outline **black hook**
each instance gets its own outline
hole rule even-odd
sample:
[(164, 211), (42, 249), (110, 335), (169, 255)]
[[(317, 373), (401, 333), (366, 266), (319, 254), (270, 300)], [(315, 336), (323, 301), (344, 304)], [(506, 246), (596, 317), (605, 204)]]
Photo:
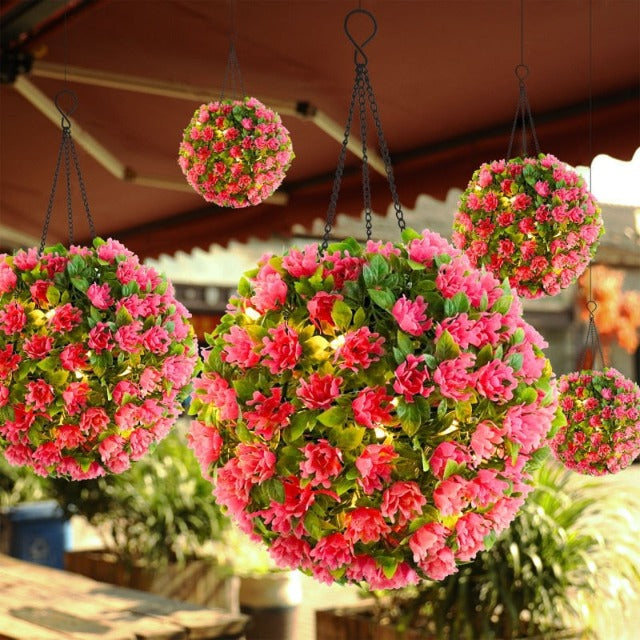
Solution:
[[(62, 129), (71, 129), (71, 124), (69, 117), (76, 111), (78, 104), (78, 99), (76, 94), (73, 90), (65, 89), (58, 92), (55, 97), (55, 105), (62, 117), (61, 122)], [(60, 98), (64, 96), (65, 94), (71, 97), (71, 106), (67, 110), (63, 109), (60, 102)]]
[[(358, 8), (349, 12), (346, 16), (344, 22), (344, 31), (349, 39), (353, 44), (356, 50), (354, 53), (354, 61), (356, 65), (367, 65), (368, 59), (364, 51), (364, 47), (370, 42), (377, 32), (377, 23), (372, 13), (364, 9)], [(372, 32), (362, 43), (358, 44), (350, 32), (348, 24), (349, 20), (353, 15), (358, 13), (363, 14), (369, 18), (370, 18), (372, 25)], [(359, 55), (363, 58), (361, 63), (358, 58)]]
[(515, 74), (519, 81), (520, 85), (524, 85), (525, 81), (529, 74), (529, 69), (527, 65), (523, 64), (518, 64), (515, 68)]

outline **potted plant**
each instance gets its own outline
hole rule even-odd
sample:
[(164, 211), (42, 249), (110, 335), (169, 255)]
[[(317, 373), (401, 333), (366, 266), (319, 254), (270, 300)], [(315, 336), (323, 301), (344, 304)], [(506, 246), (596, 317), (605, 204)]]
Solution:
[(517, 518), (491, 548), (480, 553), (475, 560), (440, 582), (426, 582), (394, 592), (370, 592), (376, 599), (375, 607), (361, 607), (354, 616), (349, 610), (317, 612), (317, 640), (340, 640), (357, 637), (361, 640), (430, 640), (467, 639), (508, 640), (516, 638), (562, 638), (597, 637), (597, 626), (607, 619), (607, 638), (613, 637), (611, 623), (625, 619), (623, 614), (640, 586), (640, 540), (630, 515), (633, 509), (640, 514), (640, 499), (630, 491), (619, 488), (612, 492), (608, 483), (588, 482), (557, 466), (547, 465), (537, 472), (537, 488)]
[(52, 490), (67, 513), (84, 516), (103, 538), (104, 547), (96, 551), (79, 551), (66, 554), (65, 568), (102, 581), (147, 591), (208, 606), (219, 606), (232, 610), (237, 610), (237, 580), (233, 579), (231, 568), (221, 558), (222, 535), (227, 526), (227, 519), (210, 499), (210, 484), (201, 477), (196, 460), (186, 445), (185, 436), (176, 428), (157, 447), (154, 452), (136, 463), (125, 473), (72, 483), (61, 478), (51, 480)]

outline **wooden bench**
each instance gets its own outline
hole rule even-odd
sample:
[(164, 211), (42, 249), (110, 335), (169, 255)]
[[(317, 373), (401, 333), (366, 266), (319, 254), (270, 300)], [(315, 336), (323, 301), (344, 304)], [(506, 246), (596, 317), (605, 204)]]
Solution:
[(0, 639), (5, 640), (92, 640), (224, 640), (241, 639), (248, 620), (247, 616), (211, 609), (142, 592), (101, 583), (85, 577), (0, 555)]

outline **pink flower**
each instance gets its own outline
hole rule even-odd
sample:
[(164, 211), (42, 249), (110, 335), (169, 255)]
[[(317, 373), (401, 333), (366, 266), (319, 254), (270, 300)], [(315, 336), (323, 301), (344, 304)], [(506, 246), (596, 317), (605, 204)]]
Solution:
[(366, 494), (370, 494), (383, 488), (384, 483), (389, 483), (393, 469), (393, 465), (398, 456), (394, 449), (391, 445), (385, 445), (372, 444), (365, 446), (364, 450), (356, 460), (355, 465), (361, 476), (357, 479), (358, 483)]
[(130, 400), (128, 399), (124, 399), (127, 394), (133, 398), (139, 397), (139, 389), (137, 385), (127, 380), (120, 380), (113, 389), (112, 394), (113, 399), (116, 404), (121, 405)]
[(86, 406), (88, 400), (88, 396), (91, 389), (85, 381), (69, 383), (62, 395), (67, 412), (71, 415), (78, 413)]
[(393, 397), (387, 395), (384, 387), (379, 387), (373, 388), (367, 387), (359, 392), (357, 396), (352, 402), (352, 408), (355, 421), (371, 429), (380, 426), (393, 424), (394, 420), (391, 415), (391, 407), (390, 403)]
[(325, 566), (330, 570), (335, 570), (345, 565), (349, 565), (353, 558), (353, 547), (351, 542), (340, 532), (334, 532), (320, 539), (310, 553), (311, 558), (321, 565)]
[(258, 435), (267, 440), (271, 440), (275, 432), (284, 428), (288, 425), (290, 416), (295, 410), (294, 406), (290, 403), (286, 402), (282, 402), (282, 389), (278, 387), (271, 388), (271, 396), (266, 396), (262, 393), (258, 391), (254, 392), (252, 399), (245, 404), (255, 407), (253, 411), (246, 411), (243, 416), (247, 423), (247, 427)]
[(440, 511), (443, 516), (447, 516), (459, 514), (468, 504), (469, 500), (467, 495), (468, 489), (468, 483), (465, 479), (458, 475), (454, 475), (449, 478), (439, 483), (436, 487), (433, 493), (434, 504)]
[(530, 196), (524, 193), (518, 193), (512, 200), (512, 205), (515, 211), (523, 211), (527, 209), (531, 204), (532, 200)]
[(54, 282), (42, 280), (38, 280), (30, 286), (30, 291), (31, 297), (34, 302), (39, 305), (48, 305), (47, 292), (49, 288)]
[(417, 368), (424, 363), (424, 355), (416, 356), (409, 354), (406, 358), (395, 370), (393, 388), (398, 394), (403, 394), (405, 401), (410, 403), (414, 401), (414, 396), (419, 395), (427, 397), (433, 390), (433, 386), (426, 387), (425, 383), (429, 378), (428, 372), (426, 368), (421, 369)]
[(418, 517), (422, 512), (422, 507), (428, 502), (422, 493), (418, 484), (412, 481), (406, 482), (395, 482), (391, 487), (384, 491), (380, 510), (383, 516), (400, 525), (404, 525), (413, 518)]
[(446, 538), (451, 535), (451, 531), (438, 522), (430, 522), (420, 527), (414, 532), (409, 541), (409, 546), (413, 554), (413, 558), (416, 563), (420, 563), (446, 544)]
[(439, 388), (440, 393), (445, 397), (461, 402), (465, 402), (471, 398), (473, 394), (472, 390), (475, 385), (476, 374), (466, 371), (473, 366), (475, 361), (475, 355), (468, 352), (463, 352), (460, 356), (440, 363), (433, 375), (433, 380)]
[(383, 344), (385, 339), (378, 334), (370, 331), (368, 327), (364, 326), (356, 330), (350, 331), (344, 334), (344, 342), (336, 350), (333, 361), (338, 363), (338, 367), (342, 369), (349, 369), (357, 373), (359, 368), (366, 369), (374, 362), (378, 361), (384, 353)]
[(297, 332), (286, 323), (282, 323), (276, 327), (268, 330), (269, 337), (263, 338), (262, 360), (262, 364), (268, 368), (271, 374), (278, 374), (288, 369), (293, 369), (302, 353), (302, 347), (299, 342)]
[(121, 350), (130, 353), (134, 353), (139, 352), (142, 346), (142, 335), (141, 331), (143, 327), (142, 321), (135, 321), (130, 324), (120, 326), (115, 333), (115, 340)]
[(156, 325), (148, 329), (142, 336), (142, 343), (144, 347), (153, 353), (158, 354), (163, 354), (167, 353), (171, 339), (167, 331), (162, 327)]
[(148, 451), (150, 446), (154, 439), (153, 434), (148, 430), (144, 428), (138, 428), (133, 431), (129, 437), (129, 443), (131, 451), (131, 460), (137, 461), (144, 456)]
[(240, 443), (236, 449), (236, 453), (238, 460), (238, 468), (243, 474), (246, 480), (253, 484), (261, 484), (273, 476), (276, 470), (276, 456), (266, 445), (259, 443)]
[(314, 295), (312, 299), (306, 304), (310, 319), (318, 328), (324, 323), (331, 327), (335, 326), (331, 314), (334, 304), (337, 300), (343, 300), (343, 296), (339, 294), (331, 294), (321, 291)]
[(447, 462), (451, 460), (459, 465), (471, 463), (471, 458), (468, 452), (464, 446), (456, 442), (444, 441), (435, 448), (429, 462), (431, 470), (436, 477), (440, 479), (444, 479), (444, 474)]
[(109, 327), (109, 324), (104, 322), (99, 322), (89, 331), (88, 338), (88, 346), (98, 354), (106, 350), (111, 351), (113, 348), (113, 337)]
[(492, 422), (486, 420), (479, 423), (472, 435), (470, 446), (476, 456), (476, 461), (478, 462), (483, 459), (488, 459), (494, 455), (497, 447), (501, 445), (503, 441), (504, 429), (500, 429)]
[(21, 332), (27, 322), (27, 317), (23, 306), (17, 301), (13, 300), (4, 306), (4, 307), (0, 312), (0, 331), (1, 331), (8, 335), (12, 335)]
[(174, 388), (182, 388), (188, 384), (192, 376), (196, 364), (197, 358), (194, 353), (194, 356), (179, 355), (169, 356), (163, 361), (161, 369), (161, 376), (171, 383)]
[(277, 538), (273, 543), (269, 549), (270, 554), (276, 563), (278, 567), (289, 569), (307, 568), (310, 564), (309, 556), (310, 554), (310, 547), (307, 542), (293, 535), (288, 535)]
[(46, 410), (53, 400), (54, 398), (54, 388), (41, 378), (35, 381), (28, 382), (26, 386), (27, 390), (25, 397), (26, 404), (31, 406), (37, 410)]
[(60, 449), (76, 449), (87, 440), (77, 425), (66, 424), (59, 427), (57, 429), (56, 441)]
[(312, 373), (308, 381), (301, 378), (296, 393), (306, 407), (310, 409), (327, 409), (340, 394), (340, 386), (343, 382), (343, 378), (329, 374), (323, 376), (317, 373)]
[(230, 329), (228, 333), (224, 335), (224, 339), (227, 344), (223, 349), (220, 356), (223, 361), (232, 364), (236, 364), (241, 368), (248, 368), (254, 366), (259, 362), (260, 358), (259, 354), (255, 350), (256, 344), (249, 335), (245, 329), (234, 325)]
[(252, 283), (255, 294), (251, 297), (251, 302), (259, 312), (264, 312), (276, 309), (280, 306), (284, 305), (287, 293), (287, 286), (279, 273), (267, 263), (260, 270)]
[(361, 272), (364, 259), (350, 256), (348, 250), (342, 255), (338, 252), (331, 254), (325, 253), (324, 257), (325, 263), (333, 263), (331, 268), (324, 266), (323, 275), (325, 279), (332, 275), (335, 289), (341, 289), (346, 281), (357, 280)]
[(435, 552), (427, 556), (419, 565), (422, 570), (430, 579), (438, 581), (443, 580), (444, 578), (457, 572), (457, 568), (454, 555), (451, 549), (446, 546), (436, 548)]
[(442, 254), (459, 255), (459, 251), (453, 249), (449, 243), (441, 236), (428, 230), (422, 231), (422, 238), (411, 240), (407, 246), (407, 250), (409, 258), (414, 261), (423, 264), (428, 267), (432, 265), (435, 257)]
[(463, 561), (470, 561), (484, 546), (484, 536), (488, 534), (490, 530), (490, 522), (477, 513), (467, 513), (460, 517), (456, 523), (455, 527), (459, 548), (456, 554), (456, 558)]
[(499, 404), (503, 404), (509, 401), (513, 398), (513, 391), (518, 384), (512, 368), (506, 365), (500, 359), (494, 359), (477, 370), (476, 387), (479, 393), (490, 400)]
[(111, 296), (111, 292), (108, 282), (101, 285), (94, 283), (88, 287), (86, 294), (94, 307), (104, 310), (109, 308), (114, 302), (113, 298)]
[(30, 271), (36, 267), (39, 261), (39, 254), (38, 249), (34, 247), (25, 251), (23, 250), (18, 251), (15, 255), (13, 261), (14, 266), (19, 269), (25, 271)]
[(314, 243), (304, 247), (302, 251), (295, 249), (291, 249), (286, 256), (283, 257), (282, 264), (283, 268), (286, 269), (289, 274), (295, 278), (310, 277), (315, 273), (319, 266), (318, 257), (318, 245)]
[(461, 291), (464, 291), (465, 277), (465, 273), (468, 269), (468, 265), (462, 260), (455, 260), (449, 263), (445, 263), (440, 266), (438, 270), (438, 274), (435, 280), (436, 286), (445, 298), (451, 298)]
[(554, 408), (529, 405), (515, 405), (508, 408), (503, 423), (507, 437), (521, 445), (521, 453), (528, 454), (543, 446), (546, 435), (549, 431), (554, 414)]
[(24, 341), (23, 349), (30, 359), (39, 360), (46, 358), (49, 354), (53, 346), (53, 339), (48, 336), (37, 334)]
[(414, 336), (419, 336), (428, 331), (432, 324), (432, 319), (426, 316), (427, 305), (419, 294), (413, 302), (404, 295), (397, 300), (392, 309), (392, 314), (402, 330)]
[(83, 433), (93, 436), (99, 435), (110, 423), (109, 417), (103, 408), (99, 407), (90, 407), (81, 415), (79, 423), (80, 428)]
[(473, 502), (480, 507), (485, 508), (504, 496), (505, 492), (509, 489), (509, 484), (506, 482), (497, 478), (497, 471), (493, 469), (481, 469), (477, 472), (477, 476), (469, 483), (474, 487), (470, 491), (473, 495)]
[(380, 511), (371, 507), (357, 507), (347, 515), (347, 524), (344, 536), (347, 541), (354, 543), (360, 541), (366, 544), (377, 541), (392, 530), (386, 523)]
[(236, 390), (229, 386), (228, 382), (215, 372), (209, 372), (204, 374), (199, 378), (194, 381), (195, 397), (205, 403), (214, 405), (218, 411), (220, 420), (236, 420), (239, 415)]
[(69, 344), (63, 348), (60, 354), (60, 360), (63, 368), (69, 371), (81, 370), (88, 366), (87, 356), (83, 345), (79, 343)]
[(55, 442), (46, 442), (36, 447), (35, 451), (34, 451), (31, 459), (39, 463), (44, 467), (49, 467), (58, 463), (61, 459), (60, 450)]
[[(17, 281), (17, 276), (13, 270), (6, 262), (2, 261), (0, 264), (0, 295), (12, 292), (16, 285)], [(4, 260), (4, 255), (0, 255), (0, 260)]]
[(219, 459), (222, 446), (222, 439), (217, 428), (209, 426), (198, 420), (192, 420), (190, 424), (190, 429), (187, 437), (189, 446), (194, 452), (202, 471), (203, 475), (208, 476), (208, 469), (210, 464), (214, 463)]
[(310, 479), (311, 486), (322, 486), (326, 488), (330, 488), (332, 484), (332, 478), (336, 477), (342, 470), (342, 453), (340, 449), (333, 447), (326, 439), (320, 439), (315, 443), (309, 443), (301, 449), (306, 459), (300, 464), (301, 477)]
[(49, 320), (49, 325), (54, 333), (67, 333), (82, 322), (82, 314), (80, 310), (74, 307), (69, 303), (68, 303), (56, 308), (54, 314)]
[(0, 407), (6, 406), (9, 400), (9, 398), (10, 392), (8, 387), (4, 385), (0, 384)]

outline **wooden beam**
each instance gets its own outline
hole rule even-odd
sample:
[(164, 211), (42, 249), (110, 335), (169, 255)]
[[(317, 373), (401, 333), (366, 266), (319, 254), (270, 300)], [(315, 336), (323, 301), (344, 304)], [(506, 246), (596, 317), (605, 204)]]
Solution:
[[(206, 87), (174, 82), (167, 82), (143, 77), (70, 66), (65, 70), (64, 65), (38, 60), (34, 60), (31, 72), (33, 76), (79, 83), (95, 86), (202, 103), (211, 101), (213, 96), (218, 96), (222, 93), (220, 87)], [(344, 128), (326, 113), (313, 105), (298, 101), (285, 101), (262, 97), (263, 102), (280, 114), (310, 121), (331, 138), (341, 144), (344, 136)], [(368, 163), (374, 171), (386, 176), (383, 159), (372, 149), (367, 151)], [(347, 148), (362, 160), (362, 143), (357, 136), (351, 135)]]

